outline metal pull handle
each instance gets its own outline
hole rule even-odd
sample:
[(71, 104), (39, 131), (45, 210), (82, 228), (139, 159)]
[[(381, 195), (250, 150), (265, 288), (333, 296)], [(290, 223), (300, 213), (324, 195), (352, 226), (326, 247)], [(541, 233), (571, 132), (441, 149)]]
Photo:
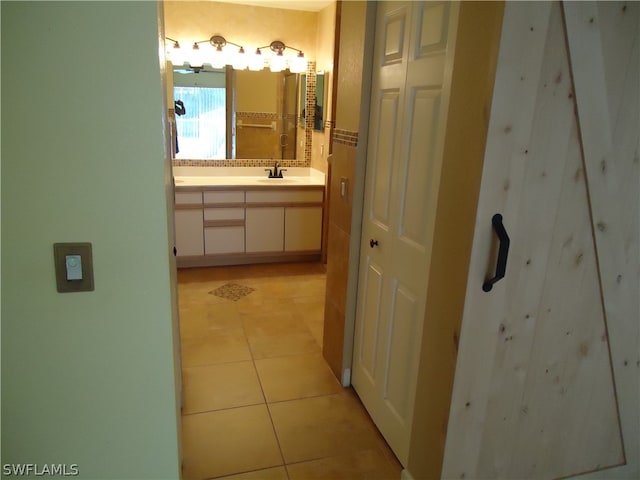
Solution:
[(502, 214), (495, 214), (492, 218), (492, 222), (493, 228), (499, 240), (499, 247), (495, 275), (494, 277), (485, 280), (482, 286), (483, 291), (487, 292), (491, 291), (494, 284), (505, 276), (510, 240), (502, 221)]
[(281, 147), (285, 147), (288, 146), (288, 135), (286, 134), (281, 134), (280, 137), (280, 145)]
[(378, 245), (378, 241), (373, 239), (370, 239), (370, 247), (373, 248)]

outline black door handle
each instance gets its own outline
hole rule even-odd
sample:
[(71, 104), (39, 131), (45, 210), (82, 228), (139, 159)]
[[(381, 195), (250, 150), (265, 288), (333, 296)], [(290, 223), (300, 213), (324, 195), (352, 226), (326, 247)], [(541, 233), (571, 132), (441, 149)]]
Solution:
[(378, 245), (378, 241), (373, 239), (370, 239), (370, 247), (373, 248)]
[(499, 247), (495, 275), (491, 278), (485, 280), (482, 286), (483, 291), (487, 292), (491, 291), (494, 284), (505, 276), (510, 240), (502, 221), (502, 215), (497, 213), (492, 218), (492, 222), (493, 228), (499, 240)]

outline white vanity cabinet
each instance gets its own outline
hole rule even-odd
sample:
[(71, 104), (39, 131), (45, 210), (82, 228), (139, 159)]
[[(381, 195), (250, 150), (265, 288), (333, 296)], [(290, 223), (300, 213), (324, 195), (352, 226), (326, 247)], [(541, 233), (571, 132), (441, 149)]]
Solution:
[(202, 192), (176, 192), (175, 197), (175, 230), (176, 252), (177, 257), (201, 256), (204, 255), (203, 221), (203, 197)]
[(321, 257), (324, 186), (302, 187), (288, 186), (252, 187), (248, 186), (219, 188), (201, 187), (200, 191), (176, 190), (176, 239), (178, 254), (178, 267), (225, 265), (287, 261), (317, 260)]
[(319, 252), (321, 248), (323, 200), (324, 195), (322, 189), (288, 189), (250, 191), (246, 191), (247, 211), (247, 252), (267, 251), (295, 253)]

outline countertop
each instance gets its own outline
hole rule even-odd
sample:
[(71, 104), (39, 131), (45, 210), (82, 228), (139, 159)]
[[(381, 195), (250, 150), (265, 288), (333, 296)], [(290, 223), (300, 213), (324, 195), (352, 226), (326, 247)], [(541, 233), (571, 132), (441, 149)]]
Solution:
[(269, 178), (263, 168), (245, 167), (234, 168), (204, 167), (174, 167), (174, 179), (176, 190), (191, 190), (195, 188), (246, 187), (323, 187), (325, 183), (325, 175), (316, 169), (295, 167), (286, 170), (283, 174), (283, 178)]

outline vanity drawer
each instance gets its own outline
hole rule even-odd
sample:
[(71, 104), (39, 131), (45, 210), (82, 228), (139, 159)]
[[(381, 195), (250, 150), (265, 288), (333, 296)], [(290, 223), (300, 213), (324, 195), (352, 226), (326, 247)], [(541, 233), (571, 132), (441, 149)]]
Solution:
[(320, 203), (323, 201), (323, 189), (315, 189), (313, 190), (284, 190), (262, 191), (246, 191), (246, 199), (247, 203)]
[(204, 191), (204, 204), (213, 204), (236, 203), (244, 203), (245, 199), (245, 191)]
[(202, 192), (175, 192), (175, 205), (196, 205), (200, 206), (202, 203), (203, 196)]
[(244, 208), (204, 208), (204, 221), (213, 221), (236, 220), (244, 220), (245, 216), (244, 212)]

